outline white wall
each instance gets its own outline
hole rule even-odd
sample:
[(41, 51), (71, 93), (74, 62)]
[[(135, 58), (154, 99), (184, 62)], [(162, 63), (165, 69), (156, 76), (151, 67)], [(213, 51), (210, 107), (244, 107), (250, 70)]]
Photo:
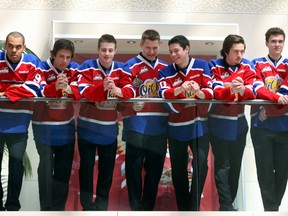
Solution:
[[(21, 32), (26, 36), (26, 45), (41, 58), (44, 59), (48, 58), (50, 48), (49, 43), (51, 32), (51, 20), (77, 21), (118, 22), (157, 22), (190, 23), (239, 23), (239, 33), (246, 39), (247, 49), (245, 57), (250, 59), (268, 54), (264, 41), (264, 35), (266, 30), (271, 27), (276, 26), (283, 28), (288, 35), (287, 17), (288, 11), (287, 4), (287, 0), (251, 0), (234, 0), (228, 1), (216, 0), (212, 2), (208, 0), (166, 0), (146, 1), (136, 0), (132, 1), (128, 0), (68, 1), (41, 1), (31, 0), (27, 1), (7, 0), (2, 0), (0, 8), (0, 39), (5, 39), (7, 33), (16, 30)], [(244, 184), (242, 189), (246, 198), (245, 203), (240, 205), (245, 211), (262, 211), (263, 209), (256, 174), (253, 148), (251, 144), (250, 137), (248, 137), (248, 143), (245, 151), (243, 173)], [(33, 163), (33, 170), (34, 176), (30, 179), (25, 179), (21, 196), (22, 210), (39, 210), (37, 186), (37, 169), (38, 158), (32, 138), (32, 134), (30, 134), (28, 150)], [(280, 209), (282, 211), (288, 211), (288, 206), (283, 204)], [(287, 192), (282, 203), (287, 203), (288, 199)], [(284, 51), (284, 55), (287, 55), (287, 45)], [(237, 200), (241, 200), (240, 196)]]

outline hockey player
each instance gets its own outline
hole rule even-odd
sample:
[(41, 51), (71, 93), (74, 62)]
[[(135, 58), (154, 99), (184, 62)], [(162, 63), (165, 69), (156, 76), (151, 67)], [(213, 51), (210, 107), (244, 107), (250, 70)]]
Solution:
[[(93, 210), (103, 211), (108, 210), (109, 192), (111, 187), (114, 167), (117, 147), (118, 123), (118, 117), (116, 107), (116, 102), (106, 100), (113, 97), (124, 100), (135, 96), (130, 74), (123, 70), (123, 63), (112, 60), (116, 52), (117, 42), (113, 36), (108, 34), (103, 34), (98, 41), (98, 51), (99, 59), (88, 60), (82, 63), (79, 68), (78, 83), (81, 96), (91, 101), (86, 103), (82, 102), (78, 120), (78, 144), (80, 156), (80, 167), (79, 171), (80, 191), (80, 201), (84, 211)], [(93, 194), (94, 190), (93, 183), (94, 169), (96, 149), (98, 154), (98, 176), (96, 192), (96, 198), (94, 201)]]
[(287, 107), (288, 101), (288, 75), (288, 59), (282, 56), (282, 52), (285, 44), (285, 34), (283, 30), (277, 27), (269, 28), (265, 35), (266, 45), (269, 51), (266, 57), (257, 58), (253, 60), (256, 72), (256, 80), (254, 84), (254, 89), (258, 99), (263, 99), (275, 102), (282, 105), (271, 105), (253, 106), (251, 122), (251, 135), (254, 148), (258, 181), (260, 188), (263, 203), (265, 211), (278, 211), (284, 194), (286, 189), (288, 174), (288, 147), (287, 143), (288, 135), (288, 119), (287, 115), (288, 111)]
[[(127, 104), (133, 107), (126, 107), (126, 110), (134, 112), (131, 117), (126, 113), (122, 113), (123, 117), (123, 132), (126, 143), (126, 149), (125, 170), (127, 182), (127, 186), (130, 206), (133, 211), (153, 211), (158, 189), (158, 185), (162, 174), (167, 146), (167, 113), (162, 103), (139, 103)], [(127, 61), (124, 67), (125, 71), (129, 71), (132, 77), (133, 85), (136, 90), (136, 97), (153, 98), (158, 97), (157, 93), (158, 89), (158, 71), (167, 65), (157, 57), (160, 46), (160, 36), (158, 32), (151, 29), (143, 31), (140, 45), (142, 50), (137, 56)], [(144, 169), (144, 177), (141, 176)]]
[[(244, 112), (244, 105), (226, 104), (213, 104), (209, 113), (209, 122), (210, 138), (212, 149), (214, 156), (214, 169), (216, 185), (219, 197), (220, 211), (235, 211), (233, 204), (235, 198), (237, 194), (242, 157), (246, 143), (246, 137), (248, 129), (247, 121)], [(229, 102), (246, 100), (255, 98), (252, 87), (255, 77), (255, 73), (253, 65), (247, 59), (243, 58), (246, 47), (244, 39), (238, 35), (228, 35), (224, 40), (221, 52), (222, 58), (210, 61), (209, 64), (213, 81), (213, 87), (215, 99), (230, 101)]]
[[(207, 159), (209, 147), (209, 142), (207, 122), (207, 115), (209, 104), (181, 103), (169, 103), (169, 108), (171, 112), (169, 116), (169, 148), (172, 170), (172, 179), (175, 190), (177, 205), (179, 211), (196, 211), (200, 209), (200, 201), (202, 192), (205, 182), (208, 168), (207, 163)], [(159, 93), (160, 97), (167, 99), (179, 99), (190, 98), (210, 100), (213, 96), (213, 92), (211, 88), (212, 82), (208, 65), (206, 61), (199, 59), (194, 59), (189, 56), (190, 48), (189, 40), (183, 35), (177, 35), (168, 41), (170, 56), (174, 63), (161, 70), (159, 78), (160, 88)], [(191, 187), (189, 187), (188, 172), (188, 148), (191, 149), (193, 156), (192, 164), (193, 170), (193, 174)]]
[(24, 170), (23, 165), (23, 156), (26, 150), (28, 135), (28, 127), (32, 116), (33, 108), (33, 102), (27, 101), (15, 102), (21, 99), (40, 96), (40, 85), (42, 81), (42, 75), (40, 70), (38, 70), (38, 58), (31, 54), (26, 54), (24, 53), (26, 46), (24, 36), (19, 32), (12, 32), (7, 35), (5, 43), (5, 51), (0, 53), (0, 96), (6, 96), (14, 103), (3, 101), (1, 102), (0, 107), (0, 162), (2, 162), (4, 145), (6, 144), (9, 154), (8, 192), (6, 202), (3, 207), (3, 189), (1, 183), (0, 196), (0, 210), (14, 211), (18, 211), (21, 207), (19, 200), (19, 196), (21, 190)]
[[(73, 159), (75, 138), (75, 126), (74, 111), (72, 102), (68, 102), (59, 100), (52, 101), (36, 102), (32, 122), (33, 132), (37, 150), (39, 156), (38, 177), (40, 208), (41, 211), (61, 211), (65, 210), (65, 205), (68, 194), (69, 182)], [(42, 91), (43, 97), (52, 98), (69, 98), (80, 99), (80, 95), (78, 91), (76, 80), (72, 80), (78, 65), (76, 62), (71, 62), (74, 55), (74, 45), (70, 40), (62, 39), (58, 39), (54, 44), (51, 55), (46, 61), (43, 61), (38, 65), (43, 72), (46, 82)]]

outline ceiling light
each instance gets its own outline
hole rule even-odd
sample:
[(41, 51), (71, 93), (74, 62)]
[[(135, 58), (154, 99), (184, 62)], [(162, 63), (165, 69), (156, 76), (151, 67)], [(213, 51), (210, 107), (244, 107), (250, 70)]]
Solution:
[(74, 41), (75, 44), (79, 44), (83, 43), (83, 40), (74, 40)]
[(214, 44), (214, 42), (205, 42), (205, 45), (208, 46), (213, 46)]
[(128, 40), (127, 43), (130, 44), (135, 44), (137, 42), (133, 40)]

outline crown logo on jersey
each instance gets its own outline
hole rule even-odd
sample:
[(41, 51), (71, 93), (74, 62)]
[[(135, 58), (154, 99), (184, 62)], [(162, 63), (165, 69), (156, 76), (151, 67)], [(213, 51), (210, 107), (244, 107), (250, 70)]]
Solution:
[(9, 73), (9, 68), (8, 67), (4, 67), (0, 70), (0, 74)]
[(173, 87), (177, 86), (181, 84), (182, 84), (183, 81), (182, 78), (180, 78), (180, 77), (176, 79), (172, 85), (173, 85)]
[(140, 71), (139, 74), (140, 74), (144, 73), (148, 71), (148, 68), (145, 66), (143, 66)]
[(52, 74), (48, 76), (47, 81), (48, 82), (50, 82), (56, 79), (56, 75), (54, 74)]
[(103, 80), (103, 78), (101, 74), (98, 74), (94, 76), (93, 79), (94, 80)]
[(228, 78), (230, 76), (229, 72), (226, 71), (222, 73), (221, 78), (224, 79)]
[(262, 73), (267, 72), (271, 72), (272, 70), (273, 69), (269, 66), (264, 67), (261, 71)]

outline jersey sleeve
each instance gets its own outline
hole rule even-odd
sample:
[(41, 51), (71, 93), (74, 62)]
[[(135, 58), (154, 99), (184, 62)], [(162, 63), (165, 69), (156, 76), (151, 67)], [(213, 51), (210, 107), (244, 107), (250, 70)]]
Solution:
[(42, 84), (43, 76), (42, 71), (38, 68), (31, 66), (30, 70), (24, 83), (19, 86), (13, 86), (13, 85), (10, 87), (5, 91), (5, 95), (11, 100), (9, 101), (15, 102), (24, 98), (39, 97), (41, 96), (40, 88), (41, 82)]
[(223, 80), (221, 76), (221, 73), (213, 60), (209, 62), (209, 66), (212, 78), (212, 87), (214, 94), (214, 98), (220, 100), (234, 101), (235, 100), (235, 96), (236, 95), (232, 94), (231, 89), (230, 87), (225, 87), (224, 84)]
[(125, 100), (136, 96), (136, 93), (132, 83), (131, 73), (127, 72), (123, 70), (121, 70), (121, 74), (119, 84), (118, 88), (119, 87), (120, 87), (123, 95), (123, 98), (118, 97), (118, 99), (123, 99)]
[(108, 91), (104, 91), (104, 82), (103, 80), (99, 80), (96, 85), (93, 82), (93, 78), (89, 70), (86, 70), (78, 74), (78, 86), (81, 97), (92, 101), (101, 102), (106, 100), (107, 99)]
[[(160, 70), (159, 73), (159, 86), (158, 95), (160, 98), (169, 99), (184, 99), (186, 98), (183, 92), (178, 95), (176, 97), (174, 94), (175, 88), (173, 88), (173, 86), (170, 80), (170, 79), (167, 78), (167, 72), (168, 68), (163, 69), (165, 70)], [(168, 103), (164, 103), (165, 108), (171, 112), (174, 113), (180, 113), (185, 107), (185, 103), (176, 103), (166, 102)]]
[[(203, 60), (202, 63), (203, 72), (201, 82), (201, 89), (200, 89), (205, 95), (205, 100), (211, 100), (213, 98), (214, 94), (213, 90), (212, 89), (212, 80), (210, 70), (208, 65), (206, 61)], [(195, 97), (198, 99), (200, 99), (197, 96)]]
[(253, 84), (256, 78), (256, 76), (255, 72), (254, 67), (251, 62), (251, 65), (247, 64), (245, 68), (246, 68), (244, 74), (243, 78), (244, 80), (245, 91), (242, 97), (239, 93), (238, 97), (238, 101), (253, 99), (257, 98), (256, 97), (253, 90)]

